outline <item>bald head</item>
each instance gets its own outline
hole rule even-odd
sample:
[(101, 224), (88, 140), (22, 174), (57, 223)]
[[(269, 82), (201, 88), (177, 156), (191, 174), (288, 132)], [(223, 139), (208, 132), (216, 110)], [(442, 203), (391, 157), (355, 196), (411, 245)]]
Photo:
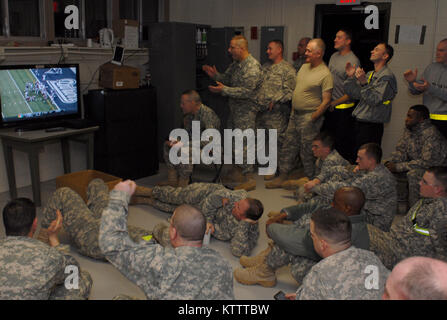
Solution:
[(365, 196), (361, 189), (354, 187), (342, 187), (335, 192), (334, 197), (334, 207), (339, 210), (342, 211), (349, 216), (356, 215), (360, 214), (360, 212), (365, 202)]
[(387, 280), (383, 299), (400, 300), (447, 300), (447, 263), (435, 259), (423, 257), (412, 257), (402, 261), (395, 266)]
[(242, 35), (237, 35), (232, 38), (232, 39), (239, 48), (240, 46), (240, 48), (248, 51), (248, 42), (246, 38)]
[(322, 56), (324, 55), (326, 46), (325, 45), (324, 41), (320, 38), (315, 38), (309, 41), (309, 44), (313, 43), (312, 44), (318, 51), (320, 51)]
[(202, 212), (195, 208), (189, 205), (181, 205), (175, 209), (171, 222), (173, 227), (176, 229), (178, 234), (186, 241), (202, 241), (205, 233), (206, 227), (206, 220)]

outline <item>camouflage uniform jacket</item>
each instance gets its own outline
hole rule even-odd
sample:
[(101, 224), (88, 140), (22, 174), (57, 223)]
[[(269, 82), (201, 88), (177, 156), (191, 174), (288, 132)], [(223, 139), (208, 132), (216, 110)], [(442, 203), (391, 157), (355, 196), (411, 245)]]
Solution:
[[(351, 246), (347, 249), (327, 257), (314, 266), (305, 277), (301, 286), (297, 289), (296, 300), (380, 300), (383, 293), (386, 280), (390, 272), (383, 265), (377, 256), (372, 252)], [(377, 273), (379, 277), (378, 282), (378, 288), (367, 289), (368, 280), (367, 278), (371, 273), (367, 267), (370, 266), (376, 267)]]
[(329, 181), (318, 185), (313, 188), (312, 192), (316, 194), (316, 199), (325, 203), (332, 201), (335, 191), (342, 187), (351, 186), (360, 188), (365, 193), (365, 204), (362, 210), (366, 215), (367, 222), (376, 226), (384, 231), (388, 231), (391, 226), (397, 206), (397, 199), (396, 182), (392, 173), (382, 164), (378, 164), (374, 170), (369, 172), (353, 172), (348, 170), (342, 166), (334, 167), (328, 170), (331, 177)]
[(65, 278), (65, 268), (70, 265), (79, 267), (78, 262), (71, 256), (65, 253), (69, 249), (62, 245), (55, 247), (51, 247), (38, 240), (26, 237), (9, 236), (0, 241), (0, 299), (41, 300), (47, 300), (56, 285), (64, 284)]
[(368, 84), (364, 86), (361, 86), (355, 77), (351, 77), (344, 81), (344, 87), (345, 93), (355, 100), (360, 100), (352, 114), (356, 119), (367, 122), (378, 123), (386, 123), (390, 121), (392, 110), (392, 101), (396, 96), (398, 91), (396, 78), (388, 66), (385, 66), (377, 72), (371, 71), (366, 74), (366, 78), (370, 80)]
[[(247, 191), (241, 190), (234, 191), (223, 188), (214, 192), (203, 201), (200, 209), (207, 219), (208, 222), (213, 224), (215, 228), (214, 237), (222, 241), (226, 241), (231, 240), (231, 251), (233, 255), (239, 257), (243, 255), (250, 255), (251, 251), (256, 245), (259, 235), (259, 223), (254, 224), (244, 221), (239, 221), (233, 216), (232, 212), (235, 202), (239, 201), (248, 197)], [(223, 206), (222, 201), (223, 197), (229, 199), (229, 203)]]
[[(390, 233), (391, 238), (395, 240), (399, 245), (400, 251), (407, 252), (408, 256), (426, 256), (446, 260), (447, 258), (447, 197), (433, 199), (425, 198), (420, 200), (410, 209), (406, 216), (397, 223), (392, 226)], [(426, 233), (416, 231), (424, 228)], [(415, 228), (415, 223), (418, 226)]]
[(428, 119), (415, 126), (413, 130), (405, 129), (403, 134), (397, 144), (396, 149), (391, 155), (390, 161), (396, 163), (396, 172), (402, 172), (409, 171), (413, 169), (426, 169), (432, 166), (447, 166), (447, 141), (432, 123)]
[(100, 248), (111, 263), (130, 280), (140, 287), (149, 299), (186, 300), (207, 299), (217, 300), (222, 299), (234, 299), (232, 268), (219, 253), (209, 247), (193, 247), (185, 246), (174, 248), (164, 248), (160, 245), (147, 242), (136, 243), (131, 240), (127, 231), (127, 212), (130, 196), (124, 192), (112, 190), (108, 207), (104, 211), (102, 216), (99, 239)]
[(339, 166), (344, 166), (349, 165), (349, 162), (345, 159), (334, 149), (327, 157), (323, 160), (319, 158), (316, 161), (316, 163), (315, 178), (320, 180), (322, 182), (327, 181), (330, 177), (330, 170), (332, 167)]
[(229, 97), (229, 105), (249, 108), (256, 107), (255, 100), (257, 92), (262, 81), (262, 72), (260, 63), (250, 55), (247, 58), (240, 62), (234, 60), (223, 74), (218, 73), (214, 79), (221, 82), (225, 85), (223, 89), (222, 94)]
[(292, 94), (296, 86), (296, 71), (290, 63), (284, 60), (276, 64), (269, 62), (265, 63), (262, 67), (262, 75), (263, 81), (256, 98), (257, 102), (261, 107), (261, 111), (267, 110), (272, 101), (274, 104), (274, 108), (279, 108), (280, 105), (286, 104), (292, 100)]
[[(192, 134), (192, 121), (200, 121), (200, 135), (204, 131), (208, 129), (213, 129), (220, 130), (220, 120), (216, 113), (210, 108), (202, 104), (200, 108), (196, 114), (188, 114), (184, 116), (184, 129), (188, 132), (190, 139), (194, 138)], [(198, 137), (200, 144), (201, 149), (210, 142), (208, 141), (201, 141), (201, 136)]]

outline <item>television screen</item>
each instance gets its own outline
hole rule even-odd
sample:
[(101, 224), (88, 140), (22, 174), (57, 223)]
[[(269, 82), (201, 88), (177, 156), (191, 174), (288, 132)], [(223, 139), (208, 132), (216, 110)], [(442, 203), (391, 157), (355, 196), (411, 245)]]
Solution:
[(32, 66), (28, 65), (18, 66), (0, 66), (0, 88), (1, 110), (2, 115), (1, 120), (3, 126), (9, 126), (53, 120), (69, 118), (81, 118), (80, 105), (79, 66), (78, 64), (65, 65), (52, 65)]

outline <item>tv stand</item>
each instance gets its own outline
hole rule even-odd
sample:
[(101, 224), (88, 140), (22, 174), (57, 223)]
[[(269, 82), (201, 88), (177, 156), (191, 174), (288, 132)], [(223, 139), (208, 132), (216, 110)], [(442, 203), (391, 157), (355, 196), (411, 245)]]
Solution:
[(33, 131), (51, 129), (49, 128), (64, 127), (65, 125), (66, 124), (62, 121), (57, 121), (53, 122), (37, 123), (24, 125), (16, 128), (15, 129), (16, 132), (22, 132)]

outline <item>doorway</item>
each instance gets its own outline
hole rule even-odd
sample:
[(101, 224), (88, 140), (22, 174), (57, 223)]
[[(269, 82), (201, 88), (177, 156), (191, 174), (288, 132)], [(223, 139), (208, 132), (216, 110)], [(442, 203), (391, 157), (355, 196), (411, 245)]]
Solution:
[[(388, 41), (390, 17), (391, 13), (391, 3), (374, 3), (362, 2), (361, 5), (353, 6), (343, 6), (332, 4), (326, 4), (316, 5), (315, 10), (315, 14), (314, 37), (323, 39), (326, 45), (326, 51), (324, 57), (324, 61), (328, 64), (330, 57), (336, 51), (333, 47), (335, 35), (339, 29), (344, 28), (351, 30), (353, 35), (351, 49), (358, 57), (365, 72), (373, 69), (373, 65), (370, 60), (370, 53), (375, 46), (379, 43)], [(377, 6), (379, 13), (379, 29), (367, 29), (365, 26), (365, 20), (370, 15), (364, 12), (364, 8), (369, 4)]]

